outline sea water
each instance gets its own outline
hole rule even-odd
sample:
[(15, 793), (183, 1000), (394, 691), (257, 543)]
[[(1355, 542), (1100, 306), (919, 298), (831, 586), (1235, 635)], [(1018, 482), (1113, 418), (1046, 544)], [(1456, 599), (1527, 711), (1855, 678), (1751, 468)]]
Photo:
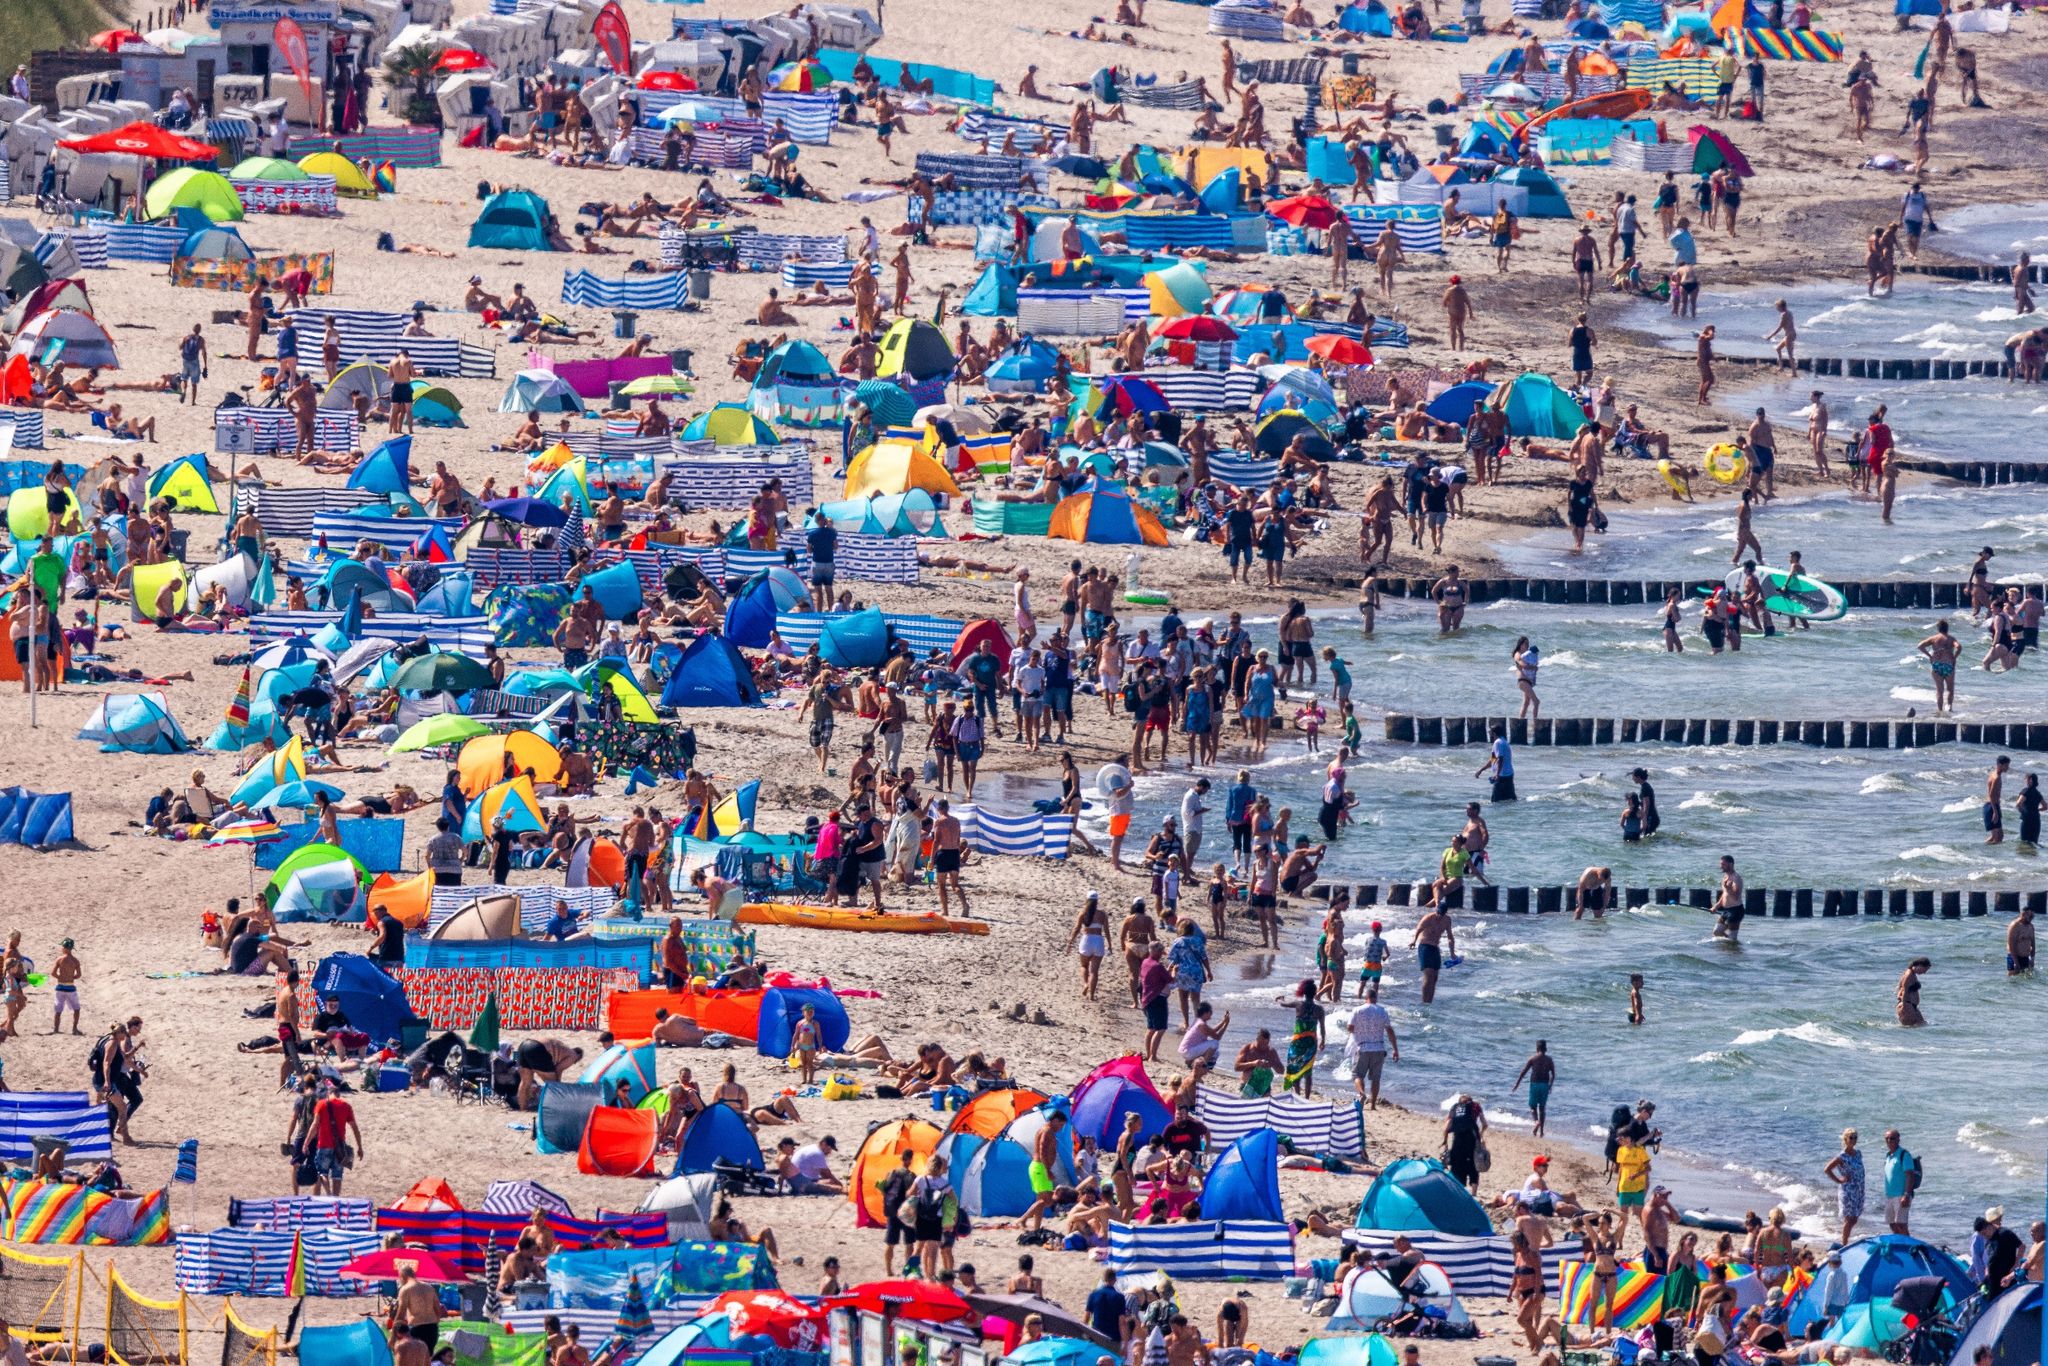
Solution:
[(1973, 205), (1936, 215), (1943, 230), (1923, 239), (1923, 247), (1936, 247), (1941, 251), (1974, 260), (2002, 264), (2015, 262), (2020, 251), (2027, 251), (2038, 261), (2048, 257), (2048, 202), (2036, 201), (2017, 204)]
[(1697, 318), (1680, 318), (1655, 301), (1640, 302), (1623, 314), (1624, 323), (1660, 339), (1669, 349), (1692, 352), (1695, 333), (1709, 322), (1716, 327), (1715, 350), (1720, 356), (1772, 356), (1774, 344), (1765, 338), (1777, 326), (1776, 300), (1788, 302), (1796, 324), (1798, 353), (1805, 356), (1961, 360), (2002, 358), (2004, 341), (2025, 324), (2014, 310), (2010, 288), (1996, 284), (1901, 276), (1891, 295), (1868, 296), (1861, 285), (1835, 283), (1701, 289)]
[[(1317, 644), (1335, 647), (1354, 676), (1354, 704), (1369, 730), (1379, 730), (1368, 718), (1385, 711), (1462, 717), (1514, 715), (1522, 705), (1509, 660), (1516, 640), (1526, 635), (1542, 652), (1537, 689), (1544, 715), (1552, 717), (1693, 717), (1882, 720), (1931, 715), (1934, 699), (1927, 661), (1916, 648), (1943, 615), (1968, 648), (1979, 644), (1965, 612), (1853, 610), (1841, 619), (1798, 629), (1775, 617), (1776, 636), (1744, 633), (1742, 650), (1714, 655), (1699, 631), (1698, 596), (1686, 600), (1679, 627), (1684, 653), (1665, 652), (1661, 603), (1637, 607), (1551, 606), (1512, 601), (1468, 606), (1462, 629), (1442, 637), (1433, 604), (1389, 601), (1379, 615), (1374, 636), (1365, 637), (1354, 613), (1317, 617)], [(1974, 720), (2034, 718), (2042, 706), (2040, 675), (2030, 663), (2017, 672), (1994, 674), (1966, 667), (1958, 674), (1957, 716)], [(1323, 706), (1335, 709), (1322, 676)]]
[(1714, 396), (1715, 408), (1730, 415), (1732, 427), (1743, 430), (1756, 409), (1763, 407), (1779, 430), (1779, 464), (1809, 472), (1813, 467), (1806, 431), (1815, 389), (1823, 393), (1830, 417), (1829, 459), (1836, 478), (1840, 478), (1849, 438), (1864, 427), (1880, 404), (1905, 456), (2026, 463), (2048, 457), (2037, 437), (2048, 416), (2048, 387), (1984, 377), (1960, 380), (1882, 381), (1836, 377), (1780, 376), (1781, 372), (1723, 372)]
[[(2003, 977), (2004, 919), (1746, 920), (1740, 947), (1715, 942), (1706, 912), (1664, 906), (1576, 922), (1561, 916), (1458, 915), (1459, 966), (1446, 970), (1434, 1005), (1421, 1007), (1408, 943), (1417, 911), (1360, 907), (1348, 924), (1353, 973), (1373, 918), (1395, 949), (1382, 992), (1400, 1036), (1404, 1061), (1388, 1069), (1388, 1094), (1425, 1108), (1462, 1089), (1481, 1097), (1494, 1123), (1528, 1124), (1510, 1080), (1538, 1038), (1546, 1039), (1561, 1068), (1549, 1123), (1562, 1142), (1595, 1143), (1610, 1107), (1652, 1097), (1671, 1147), (1724, 1172), (1721, 1179), (1659, 1168), (1681, 1202), (1728, 1208), (1754, 1183), (1753, 1208), (1780, 1202), (1810, 1229), (1828, 1225), (1834, 1204), (1819, 1174), (1842, 1128), (1856, 1127), (1873, 1155), (1886, 1125), (1897, 1124), (1929, 1173), (1914, 1225), (1938, 1238), (1960, 1239), (1969, 1212), (2040, 1187), (2048, 1110), (2013, 1079), (2048, 1024), (2048, 986)], [(1469, 801), (1479, 800), (1492, 832), (1491, 877), (1500, 884), (1567, 884), (1591, 864), (1612, 868), (1616, 885), (1710, 885), (1720, 854), (1732, 854), (1752, 887), (2027, 887), (2041, 884), (2043, 860), (2015, 843), (1985, 846), (1976, 809), (1993, 752), (1965, 745), (1896, 752), (1626, 746), (1517, 751), (1518, 803), (1488, 804), (1478, 750), (1430, 750), (1371, 742), (1349, 771), (1359, 819), (1328, 852), (1324, 878), (1335, 883), (1428, 877)], [(1288, 1013), (1275, 999), (1312, 968), (1319, 903), (1304, 903), (1286, 928), (1284, 949), (1226, 968), (1211, 996), (1235, 1018), (1231, 1048), (1264, 1025), (1285, 1041)], [(1285, 740), (1252, 774), (1311, 833), (1324, 760)], [(1664, 825), (1653, 840), (1624, 844), (1617, 820), (1635, 766), (1649, 768)], [(1922, 1002), (1930, 1027), (1906, 1032), (1892, 1021), (1893, 986), (1906, 961), (1923, 954), (1935, 961)], [(1177, 802), (1189, 779), (1180, 773), (1140, 779), (1135, 846)], [(1343, 1092), (1341, 1010), (1318, 1078), (1321, 1090)], [(1649, 1024), (1626, 1025), (1628, 973), (1645, 973)], [(1205, 875), (1225, 837), (1218, 812), (1198, 862)], [(1513, 1186), (1521, 1173), (1494, 1173), (1490, 1185)]]
[[(1824, 580), (1963, 578), (1982, 545), (1994, 547), (1993, 576), (2009, 582), (2038, 582), (2048, 567), (2048, 488), (2032, 485), (1979, 488), (1943, 480), (1904, 485), (1898, 492), (1892, 526), (1881, 523), (1877, 503), (1841, 488), (1810, 496), (1782, 495), (1755, 513), (1753, 523), (1768, 564), (1782, 566), (1787, 552), (1799, 549), (1812, 576)], [(1544, 529), (1494, 545), (1495, 556), (1515, 575), (1642, 578), (1722, 577), (1735, 544), (1735, 514), (1726, 501), (1712, 504), (1608, 505), (1609, 531), (1587, 536), (1584, 554), (1572, 555), (1569, 530)]]

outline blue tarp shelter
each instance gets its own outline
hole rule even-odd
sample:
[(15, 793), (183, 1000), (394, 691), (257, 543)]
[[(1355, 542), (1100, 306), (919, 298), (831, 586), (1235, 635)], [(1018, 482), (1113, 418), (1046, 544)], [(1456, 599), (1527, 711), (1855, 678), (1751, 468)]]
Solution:
[(112, 694), (104, 698), (77, 738), (99, 744), (101, 752), (131, 752), (162, 755), (184, 752), (191, 748), (190, 742), (168, 709), (161, 693)]
[(763, 1056), (781, 1058), (790, 1055), (793, 1032), (805, 1005), (813, 1006), (822, 1051), (834, 1052), (843, 1049), (850, 1036), (850, 1024), (843, 1005), (832, 992), (820, 989), (784, 987), (767, 989), (763, 994), (758, 1017), (757, 1052)]
[(352, 1026), (369, 1035), (375, 1044), (401, 1038), (404, 1026), (415, 1017), (399, 984), (366, 956), (349, 953), (330, 955), (321, 961), (312, 979), (315, 996), (336, 998)]
[(53, 794), (36, 793), (21, 787), (0, 788), (0, 844), (42, 849), (74, 839), (71, 793)]
[(670, 707), (726, 707), (759, 705), (761, 699), (746, 661), (733, 644), (719, 635), (702, 635), (692, 642), (677, 662), (661, 694), (661, 704)]
[(774, 630), (777, 606), (773, 584), (766, 577), (754, 581), (728, 603), (724, 623), (724, 637), (735, 645), (747, 648), (764, 649), (769, 645), (771, 634)]
[(758, 1142), (742, 1117), (728, 1105), (711, 1105), (691, 1119), (684, 1130), (673, 1175), (710, 1172), (719, 1161), (756, 1170), (766, 1170)]
[(1403, 1232), (1432, 1231), (1459, 1237), (1484, 1237), (1493, 1235), (1493, 1226), (1483, 1207), (1437, 1160), (1428, 1158), (1403, 1158), (1387, 1166), (1375, 1180), (1362, 1201), (1355, 1222), (1356, 1228)]
[(1203, 1218), (1284, 1222), (1278, 1178), (1279, 1143), (1277, 1133), (1268, 1127), (1248, 1132), (1231, 1144), (1213, 1165), (1200, 1193)]

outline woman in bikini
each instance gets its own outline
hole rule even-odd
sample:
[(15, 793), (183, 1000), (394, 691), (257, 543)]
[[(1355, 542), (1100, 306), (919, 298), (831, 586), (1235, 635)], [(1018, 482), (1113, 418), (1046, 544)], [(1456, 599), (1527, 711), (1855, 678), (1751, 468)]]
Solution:
[(1072, 951), (1078, 943), (1081, 966), (1082, 988), (1086, 1000), (1094, 1001), (1098, 987), (1100, 966), (1107, 949), (1108, 922), (1100, 907), (1098, 894), (1091, 892), (1071, 931), (1065, 950)]

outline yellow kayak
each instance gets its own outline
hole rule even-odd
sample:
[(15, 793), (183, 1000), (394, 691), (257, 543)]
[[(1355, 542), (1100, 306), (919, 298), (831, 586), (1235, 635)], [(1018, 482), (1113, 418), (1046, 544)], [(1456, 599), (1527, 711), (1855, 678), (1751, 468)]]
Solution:
[(823, 929), (891, 933), (944, 933), (986, 935), (990, 930), (984, 921), (943, 917), (935, 914), (876, 913), (844, 908), (830, 908), (792, 903), (750, 903), (740, 906), (736, 918), (739, 923), (781, 925)]

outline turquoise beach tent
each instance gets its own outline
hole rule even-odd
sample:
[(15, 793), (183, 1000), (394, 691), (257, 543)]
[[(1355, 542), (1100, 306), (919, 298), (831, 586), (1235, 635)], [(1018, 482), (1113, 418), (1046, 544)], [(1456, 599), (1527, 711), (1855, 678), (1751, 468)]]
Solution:
[(552, 251), (548, 238), (547, 226), (551, 213), (544, 199), (529, 190), (513, 189), (492, 194), (485, 202), (469, 233), (467, 245), (473, 248), (525, 251)]
[(577, 1079), (579, 1083), (596, 1083), (602, 1087), (605, 1099), (609, 1102), (619, 1081), (627, 1082), (632, 1103), (636, 1105), (657, 1087), (654, 1045), (650, 1041), (635, 1044), (615, 1043), (586, 1065)]
[(608, 620), (623, 621), (637, 614), (644, 605), (644, 595), (637, 572), (631, 562), (623, 561), (617, 564), (584, 576), (578, 587), (579, 598), (583, 589), (588, 589)]
[(1020, 1346), (1000, 1360), (1008, 1366), (1092, 1366), (1104, 1353), (1103, 1345), (1095, 1342), (1065, 1336), (1048, 1336)]
[(1573, 213), (1562, 190), (1548, 172), (1539, 167), (1520, 166), (1501, 173), (1495, 183), (1520, 187), (1529, 192), (1524, 216), (1531, 218), (1571, 218)]
[(1483, 1207), (1437, 1160), (1428, 1158), (1402, 1158), (1386, 1167), (1368, 1190), (1359, 1208), (1354, 1227), (1394, 1232), (1431, 1231), (1459, 1237), (1492, 1236), (1492, 1224)]
[(1379, 1333), (1360, 1335), (1337, 1335), (1316, 1337), (1305, 1343), (1296, 1358), (1296, 1366), (1396, 1366), (1397, 1355), (1391, 1344)]
[[(1855, 1240), (1841, 1249), (1842, 1267), (1849, 1284), (1849, 1309), (1875, 1301), (1887, 1304), (1894, 1289), (1905, 1279), (1926, 1276), (1940, 1277), (1946, 1284), (1952, 1303), (1962, 1303), (1975, 1289), (1961, 1263), (1946, 1251), (1920, 1239), (1905, 1235), (1883, 1234)], [(1786, 1332), (1800, 1336), (1823, 1317), (1820, 1282), (1813, 1283), (1792, 1299)]]
[(822, 504), (818, 510), (819, 519), (830, 523), (842, 532), (889, 537), (912, 536), (930, 538), (946, 538), (949, 534), (943, 526), (938, 508), (931, 494), (921, 489), (912, 488), (900, 494), (875, 494), (868, 497)]
[(191, 749), (191, 744), (169, 710), (161, 693), (109, 695), (103, 699), (77, 738), (99, 744), (101, 752), (130, 752), (161, 755), (180, 753)]
[(1504, 403), (1510, 436), (1561, 439), (1571, 439), (1587, 421), (1586, 414), (1577, 401), (1547, 376), (1529, 371), (1510, 381)]
[(822, 625), (818, 640), (820, 655), (826, 664), (836, 668), (866, 668), (880, 666), (887, 658), (888, 626), (880, 608), (869, 608), (860, 612), (828, 617)]
[(667, 707), (726, 707), (759, 705), (761, 700), (749, 666), (732, 642), (719, 635), (699, 635), (682, 654), (662, 691), (661, 704)]

